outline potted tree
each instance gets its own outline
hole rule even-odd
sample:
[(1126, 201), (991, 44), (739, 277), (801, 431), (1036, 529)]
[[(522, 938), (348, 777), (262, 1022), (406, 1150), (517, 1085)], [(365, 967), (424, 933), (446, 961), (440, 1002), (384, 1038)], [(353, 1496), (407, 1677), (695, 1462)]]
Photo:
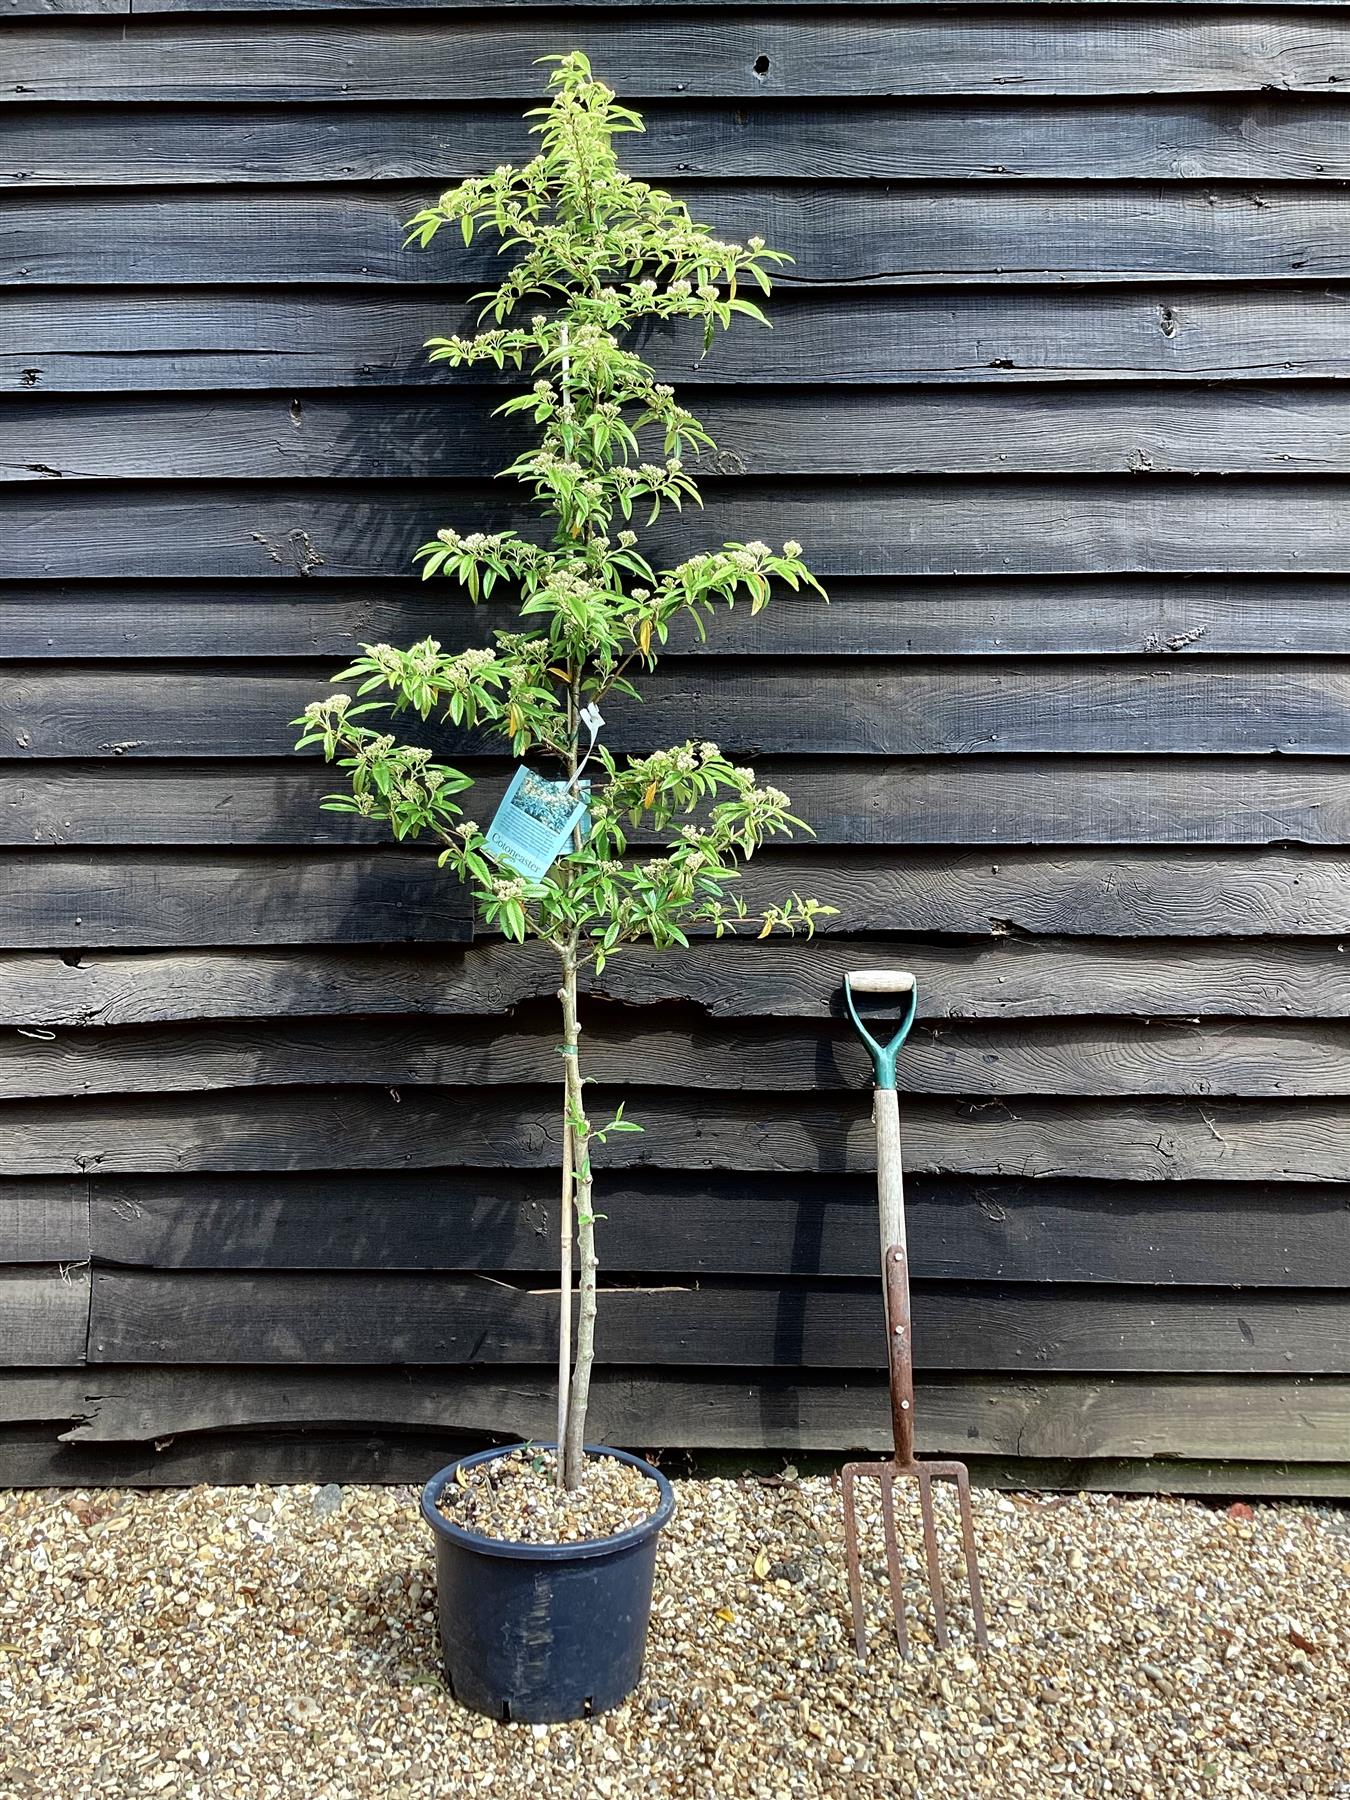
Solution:
[[(494, 1715), (545, 1721), (600, 1710), (624, 1698), (640, 1673), (658, 1531), (673, 1509), (669, 1484), (646, 1462), (585, 1443), (598, 1300), (593, 1154), (612, 1134), (642, 1129), (619, 1108), (601, 1122), (589, 1115), (582, 1069), (579, 999), (586, 979), (629, 944), (686, 945), (688, 931), (807, 931), (831, 908), (795, 894), (751, 918), (736, 886), (741, 864), (766, 840), (801, 827), (784, 795), (698, 737), (648, 755), (615, 758), (598, 738), (610, 699), (637, 696), (635, 676), (654, 668), (674, 629), (705, 631), (707, 615), (740, 599), (758, 613), (776, 583), (823, 592), (794, 544), (731, 543), (655, 568), (639, 547), (639, 532), (699, 493), (684, 457), (712, 449), (710, 436), (627, 340), (650, 321), (696, 320), (708, 345), (738, 317), (768, 323), (743, 285), (770, 292), (770, 268), (788, 259), (753, 236), (745, 245), (718, 240), (671, 196), (621, 172), (613, 140), (643, 126), (577, 53), (551, 58), (550, 103), (530, 113), (541, 146), (533, 161), (462, 182), (410, 221), (411, 240), (426, 248), (450, 224), (468, 245), (486, 227), (519, 255), (495, 290), (482, 295), (477, 334), (430, 340), (433, 361), (528, 370), (531, 386), (496, 409), (533, 427), (531, 442), (503, 473), (523, 487), (541, 532), (441, 530), (416, 553), (424, 576), (456, 580), (475, 603), (509, 594), (518, 615), (487, 647), (448, 653), (432, 638), (403, 649), (373, 644), (334, 680), (355, 687), (307, 706), (298, 747), (316, 746), (345, 772), (348, 786), (323, 804), (387, 823), (397, 840), (435, 839), (441, 865), (470, 886), (485, 927), (547, 946), (558, 957), (563, 1085), (557, 1443), (491, 1450), (453, 1464), (428, 1483), (422, 1507), (437, 1536), (442, 1638), (449, 1681), (462, 1701)], [(461, 809), (471, 777), (390, 730), (381, 713), (441, 722), (506, 743), (519, 766), (488, 830)]]

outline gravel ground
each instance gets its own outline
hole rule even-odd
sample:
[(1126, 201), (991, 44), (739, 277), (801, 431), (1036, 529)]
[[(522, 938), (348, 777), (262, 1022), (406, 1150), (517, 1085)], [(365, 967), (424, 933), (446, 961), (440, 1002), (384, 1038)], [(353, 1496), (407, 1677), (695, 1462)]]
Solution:
[[(456, 1708), (437, 1678), (430, 1534), (408, 1489), (324, 1488), (0, 1494), (0, 1797), (85, 1800), (94, 1795), (315, 1800), (458, 1800), (458, 1795), (789, 1800), (799, 1796), (1008, 1797), (1350, 1796), (1350, 1516), (1328, 1508), (1268, 1505), (1227, 1510), (1173, 1500), (975, 1495), (992, 1649), (976, 1662), (957, 1607), (955, 1647), (901, 1664), (884, 1636), (879, 1535), (872, 1564), (877, 1636), (860, 1666), (848, 1638), (836, 1481), (788, 1479), (684, 1482), (664, 1542), (645, 1680), (628, 1705), (597, 1721), (552, 1728), (494, 1724)], [(923, 1646), (921, 1575), (912, 1565), (914, 1636)]]

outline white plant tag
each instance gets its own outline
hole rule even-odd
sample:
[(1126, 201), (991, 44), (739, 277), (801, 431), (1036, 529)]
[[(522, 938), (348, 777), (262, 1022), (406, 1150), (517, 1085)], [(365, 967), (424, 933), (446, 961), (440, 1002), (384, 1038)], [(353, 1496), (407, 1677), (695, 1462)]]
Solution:
[(589, 810), (589, 782), (575, 790), (569, 781), (548, 779), (522, 765), (518, 769), (498, 808), (482, 845), (487, 854), (519, 875), (532, 880), (541, 879), (558, 856), (571, 847), (572, 833), (580, 825), (584, 833)]

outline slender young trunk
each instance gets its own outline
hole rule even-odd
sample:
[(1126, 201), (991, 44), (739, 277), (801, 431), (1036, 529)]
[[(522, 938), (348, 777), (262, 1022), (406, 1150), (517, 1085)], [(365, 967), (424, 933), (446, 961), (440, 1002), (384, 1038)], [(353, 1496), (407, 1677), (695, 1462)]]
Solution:
[[(575, 1209), (575, 1235), (579, 1254), (578, 1289), (579, 1297), (574, 1361), (567, 1385), (560, 1378), (559, 1426), (558, 1453), (561, 1486), (573, 1490), (579, 1483), (584, 1460), (585, 1427), (594, 1354), (597, 1260), (595, 1249), (589, 1134), (579, 1062), (579, 1026), (576, 931), (563, 954), (563, 979), (559, 994), (563, 1010), (564, 1032), (563, 1052), (567, 1114), (564, 1143), (564, 1186)], [(569, 777), (574, 786), (578, 778), (582, 666), (568, 664)], [(566, 1223), (566, 1275), (562, 1299), (566, 1314), (560, 1322), (560, 1372), (571, 1327), (572, 1260), (572, 1218)], [(563, 416), (570, 422), (573, 415), (569, 326), (564, 320), (561, 331), (560, 397)], [(581, 850), (582, 834), (578, 827), (573, 834), (574, 849)]]
[(560, 992), (564, 1016), (564, 1055), (574, 1155), (573, 1185), (579, 1260), (579, 1303), (575, 1354), (562, 1455), (563, 1485), (572, 1489), (578, 1484), (584, 1459), (585, 1425), (594, 1352), (597, 1262), (594, 1239), (592, 1179), (589, 1148), (589, 1128), (584, 1109), (578, 1050), (579, 1028), (576, 960), (574, 953), (564, 959), (564, 980)]
[(573, 1282), (573, 1138), (570, 1113), (570, 1083), (566, 1066), (574, 1060), (575, 1051), (565, 1051), (560, 1212), (559, 1219), (559, 1324), (557, 1374), (557, 1482), (559, 1487), (565, 1486), (562, 1450), (565, 1441), (570, 1400), (572, 1302)]
[[(562, 1162), (559, 1231), (559, 1298), (557, 1415), (556, 1436), (556, 1478), (559, 1489), (575, 1486), (578, 1473), (567, 1468), (565, 1453), (572, 1400), (572, 1302), (574, 1283), (574, 1242), (575, 1174), (578, 1147), (574, 1122), (574, 1103), (580, 1084), (576, 1078), (578, 1051), (577, 949), (574, 932), (572, 942), (559, 949), (563, 982), (557, 994), (563, 1011), (564, 1037), (562, 1048), (564, 1083), (562, 1133)], [(570, 782), (575, 785), (578, 773), (578, 681), (574, 671), (569, 682), (567, 714), (569, 742), (568, 771)], [(573, 849), (580, 850), (582, 841), (580, 828), (573, 828)], [(566, 331), (564, 327), (564, 392), (566, 396)]]

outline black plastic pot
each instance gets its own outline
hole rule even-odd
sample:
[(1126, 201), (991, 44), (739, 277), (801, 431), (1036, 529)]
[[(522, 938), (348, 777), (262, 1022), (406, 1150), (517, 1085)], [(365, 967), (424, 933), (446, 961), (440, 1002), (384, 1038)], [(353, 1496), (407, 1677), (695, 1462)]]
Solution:
[(621, 1451), (588, 1445), (588, 1454), (610, 1456), (638, 1468), (656, 1484), (660, 1501), (650, 1518), (614, 1536), (572, 1544), (538, 1545), (493, 1539), (465, 1529), (440, 1514), (436, 1502), (458, 1471), (509, 1454), (511, 1446), (476, 1453), (449, 1465), (428, 1482), (422, 1494), (422, 1512), (436, 1534), (439, 1625), (447, 1680), (454, 1697), (466, 1706), (497, 1718), (537, 1723), (564, 1721), (602, 1712), (623, 1702), (640, 1678), (651, 1601), (657, 1537), (674, 1510), (674, 1495), (667, 1480), (647, 1462)]

